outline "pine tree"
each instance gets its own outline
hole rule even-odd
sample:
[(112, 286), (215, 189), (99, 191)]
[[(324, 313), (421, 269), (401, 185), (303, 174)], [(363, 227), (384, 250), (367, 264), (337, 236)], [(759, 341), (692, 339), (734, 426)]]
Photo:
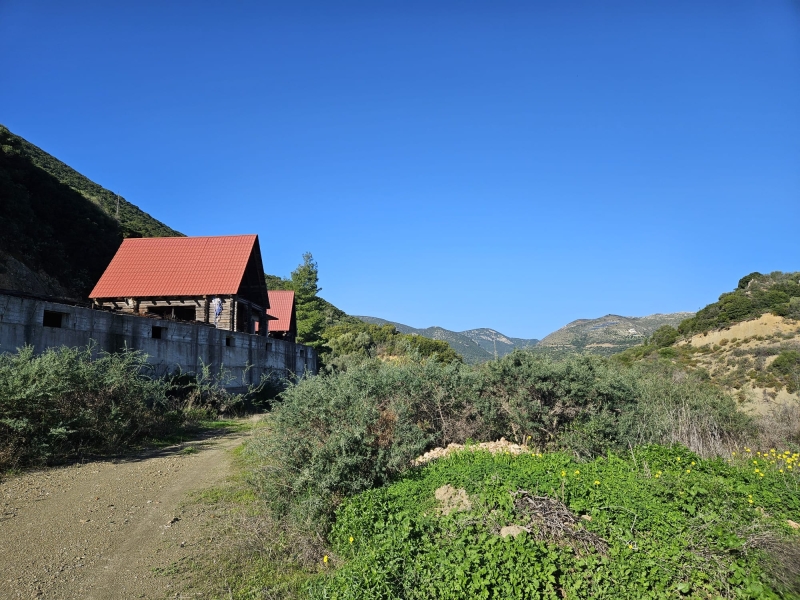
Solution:
[(318, 285), (319, 276), (318, 271), (318, 266), (310, 252), (305, 252), (303, 256), (303, 263), (296, 268), (291, 274), (291, 287), (295, 292), (297, 327), (297, 341), (318, 348), (324, 343), (321, 335), (325, 325), (324, 307), (322, 301), (317, 295), (321, 289)]

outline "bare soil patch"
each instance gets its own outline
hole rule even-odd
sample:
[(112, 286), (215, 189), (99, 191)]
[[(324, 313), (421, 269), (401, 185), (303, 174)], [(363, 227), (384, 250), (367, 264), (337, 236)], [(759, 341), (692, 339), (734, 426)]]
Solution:
[(179, 597), (192, 576), (192, 570), (187, 568), (211, 542), (208, 525), (216, 516), (214, 507), (185, 502), (189, 494), (222, 483), (230, 473), (231, 457), (228, 451), (242, 442), (248, 434), (224, 433), (209, 439), (117, 459), (102, 460), (27, 473), (0, 481), (0, 595), (4, 598), (50, 598), (87, 600)]

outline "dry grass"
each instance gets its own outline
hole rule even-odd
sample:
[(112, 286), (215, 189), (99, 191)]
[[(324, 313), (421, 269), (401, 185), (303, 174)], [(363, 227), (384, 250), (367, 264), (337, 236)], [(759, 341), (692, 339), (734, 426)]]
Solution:
[(793, 594), (800, 594), (800, 542), (797, 538), (781, 537), (773, 532), (754, 527), (750, 532), (746, 532), (743, 536), (746, 540), (743, 551), (758, 550), (763, 551), (766, 557), (765, 570), (775, 587), (781, 590)]
[(777, 448), (789, 445), (800, 445), (800, 403), (796, 402), (788, 404), (777, 405), (767, 414), (757, 416), (758, 432), (758, 444), (753, 446), (764, 448)]

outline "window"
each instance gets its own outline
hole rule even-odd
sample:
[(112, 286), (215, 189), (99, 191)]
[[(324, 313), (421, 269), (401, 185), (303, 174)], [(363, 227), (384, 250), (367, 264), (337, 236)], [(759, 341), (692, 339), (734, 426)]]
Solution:
[(229, 347), (233, 346), (233, 338), (230, 336), (226, 336), (225, 340), (225, 344), (228, 348)]
[(66, 314), (61, 312), (51, 311), (45, 310), (43, 316), (43, 326), (47, 327), (58, 328), (62, 328), (64, 324)]
[(267, 343), (266, 346), (267, 353), (272, 352), (272, 343)]
[(157, 326), (153, 326), (152, 328), (152, 332), (151, 337), (154, 339), (162, 339), (162, 333), (165, 328), (163, 327)]

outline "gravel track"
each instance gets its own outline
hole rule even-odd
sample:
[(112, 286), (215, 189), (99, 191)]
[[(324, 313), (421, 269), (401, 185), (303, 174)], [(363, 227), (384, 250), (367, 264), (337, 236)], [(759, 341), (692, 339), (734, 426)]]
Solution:
[[(0, 599), (37, 598), (86, 600), (177, 597), (191, 575), (191, 563), (210, 542), (208, 524), (216, 515), (212, 506), (188, 502), (191, 493), (219, 484), (229, 475), (231, 466), (229, 450), (242, 442), (247, 434), (234, 433), (154, 452), (26, 473), (0, 482)], [(187, 453), (184, 449), (187, 445), (197, 450)]]

